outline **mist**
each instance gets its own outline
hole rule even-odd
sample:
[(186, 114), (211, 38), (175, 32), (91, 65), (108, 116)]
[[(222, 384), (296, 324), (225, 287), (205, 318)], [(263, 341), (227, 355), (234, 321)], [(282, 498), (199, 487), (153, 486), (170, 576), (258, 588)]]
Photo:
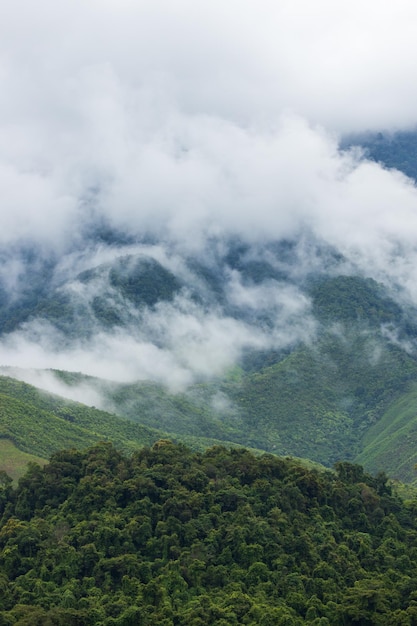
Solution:
[[(9, 332), (3, 333), (0, 345), (0, 363), (16, 367), (66, 369), (120, 381), (152, 379), (177, 389), (224, 374), (249, 350), (282, 349), (315, 339), (316, 325), (302, 281), (312, 271), (332, 272), (331, 259), (317, 252), (326, 248), (342, 258), (337, 270), (372, 277), (417, 307), (417, 193), (414, 182), (400, 173), (366, 160), (359, 149), (342, 150), (339, 143), (344, 134), (376, 130), (414, 129), (417, 123), (417, 88), (413, 83), (417, 10), (413, 2), (379, 2), (378, 11), (355, 0), (337, 4), (321, 0), (312, 7), (307, 1), (211, 3), (203, 7), (187, 0), (128, 2), (68, 2), (6, 2), (0, 30), (0, 173), (1, 212), (0, 245), (2, 299), (29, 307), (38, 293), (69, 295), (76, 304), (74, 316), (86, 321), (85, 336), (73, 336), (36, 308)], [(138, 310), (109, 287), (107, 266), (126, 255), (146, 255), (174, 274), (182, 286), (171, 300)], [(256, 261), (269, 261), (278, 274), (257, 283), (246, 280), (239, 270), (223, 264), (224, 300), (218, 300), (192, 264), (202, 263), (215, 274), (227, 256), (232, 240), (249, 246)], [(278, 259), (269, 255), (269, 244), (280, 241), (295, 242), (296, 257), (284, 281)], [(99, 325), (93, 315), (94, 297), (106, 297), (122, 323), (109, 329)], [(80, 273), (102, 267), (94, 282), (82, 283)]]
[[(189, 278), (186, 288), (180, 290), (172, 301), (162, 301), (153, 306), (137, 307), (111, 290), (102, 275), (85, 285), (76, 280), (65, 285), (77, 307), (84, 303), (80, 319), (74, 321), (78, 334), (66, 333), (47, 319), (39, 316), (29, 320), (3, 338), (1, 348), (2, 365), (31, 369), (53, 369), (74, 371), (120, 382), (151, 379), (166, 385), (173, 391), (183, 390), (190, 384), (222, 375), (237, 363), (247, 350), (283, 349), (302, 341), (312, 341), (317, 327), (310, 311), (310, 302), (296, 287), (272, 281), (256, 286), (242, 284), (239, 272), (232, 272), (225, 280), (225, 291), (229, 292), (228, 302), (221, 305), (213, 301), (210, 292), (206, 301), (197, 302), (190, 289), (193, 282), (201, 295), (205, 289), (190, 271), (183, 270), (183, 276)], [(88, 308), (97, 293), (106, 298), (107, 305), (117, 311), (122, 323), (113, 328), (103, 328)], [(170, 265), (177, 268), (181, 264), (171, 260)], [(84, 335), (81, 331), (89, 325), (89, 333)], [(111, 255), (98, 254), (103, 260)], [(159, 245), (155, 251), (161, 257)]]

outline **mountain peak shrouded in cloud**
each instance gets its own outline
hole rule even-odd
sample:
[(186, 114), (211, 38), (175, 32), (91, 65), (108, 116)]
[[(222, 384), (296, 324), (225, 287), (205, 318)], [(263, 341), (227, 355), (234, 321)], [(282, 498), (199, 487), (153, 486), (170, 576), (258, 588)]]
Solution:
[[(340, 149), (340, 136), (369, 130), (411, 128), (417, 124), (417, 89), (412, 80), (417, 50), (415, 35), (417, 10), (412, 2), (380, 2), (377, 9), (352, 2), (262, 2), (194, 3), (189, 0), (61, 2), (17, 0), (3, 5), (0, 29), (0, 177), (1, 219), (0, 316), (3, 326), (1, 361), (11, 364), (79, 370), (120, 380), (148, 377), (180, 385), (224, 371), (250, 350), (281, 349), (315, 337), (316, 326), (305, 281), (312, 273), (359, 273), (400, 292), (410, 305), (417, 305), (417, 190), (405, 175), (366, 159), (360, 149)], [(160, 290), (147, 301), (131, 294), (158, 277)], [(133, 270), (114, 278), (124, 259), (131, 259)], [(291, 263), (284, 263), (284, 241), (292, 250)], [(235, 242), (247, 249), (237, 257)], [(138, 267), (147, 258), (148, 275)]]

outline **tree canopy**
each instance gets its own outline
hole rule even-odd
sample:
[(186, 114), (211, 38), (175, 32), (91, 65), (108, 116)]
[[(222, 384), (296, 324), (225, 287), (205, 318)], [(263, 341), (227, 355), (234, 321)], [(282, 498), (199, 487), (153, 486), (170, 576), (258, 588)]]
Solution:
[(337, 464), (336, 471), (308, 470), (295, 461), (268, 455), (257, 458), (245, 449), (230, 450), (218, 445), (200, 454), (164, 439), (127, 457), (107, 442), (82, 452), (74, 450), (58, 451), (43, 468), (33, 463), (14, 489), (5, 475), (0, 479), (0, 625), (157, 624), (173, 625), (294, 624), (356, 624), (416, 624), (417, 530), (415, 504), (405, 504), (390, 491), (385, 475), (369, 476), (360, 466), (345, 462)]

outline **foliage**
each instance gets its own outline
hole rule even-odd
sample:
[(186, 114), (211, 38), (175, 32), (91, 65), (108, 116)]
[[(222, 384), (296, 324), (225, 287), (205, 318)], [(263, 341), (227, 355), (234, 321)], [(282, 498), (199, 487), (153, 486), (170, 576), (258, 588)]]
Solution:
[(103, 411), (42, 392), (31, 386), (4, 376), (0, 376), (0, 438), (9, 439), (21, 450), (47, 459), (53, 452), (69, 445), (79, 448), (83, 448), (104, 440), (112, 440), (117, 446), (127, 450), (133, 450), (143, 445), (151, 443), (160, 437), (161, 433)]
[(140, 423), (174, 433), (180, 438), (192, 435), (197, 438), (210, 437), (280, 454), (308, 458), (329, 465), (340, 459), (352, 459), (362, 451), (364, 434), (378, 421), (390, 405), (408, 391), (408, 387), (417, 377), (417, 365), (413, 358), (365, 326), (361, 329), (340, 325), (332, 330), (322, 332), (320, 340), (312, 347), (302, 347), (281, 358), (278, 363), (234, 376), (230, 376), (221, 381), (196, 385), (186, 393), (170, 394), (161, 386), (154, 383), (136, 383), (103, 387), (102, 392), (116, 412)]
[[(128, 420), (47, 395), (16, 382), (0, 380), (0, 392), (13, 400), (5, 400), (2, 421), (6, 421), (6, 403), (10, 416), (17, 415), (12, 429), (10, 419), (3, 430), (22, 450), (45, 457), (55, 450), (69, 445), (84, 447), (100, 440), (112, 440), (120, 448), (130, 451), (167, 433), (171, 439), (184, 441), (195, 449), (202, 449), (215, 441), (309, 459), (330, 466), (339, 459), (358, 460), (368, 468), (378, 469), (386, 467), (395, 478), (408, 481), (413, 477), (414, 455), (411, 444), (414, 419), (411, 409), (401, 413), (401, 398), (406, 399), (417, 379), (417, 361), (408, 348), (415, 345), (417, 335), (412, 313), (393, 301), (382, 286), (371, 279), (341, 275), (314, 277), (303, 287), (311, 298), (311, 309), (317, 321), (317, 333), (312, 344), (294, 346), (286, 352), (275, 350), (247, 354), (240, 365), (220, 379), (196, 384), (185, 393), (171, 393), (159, 384), (141, 381), (128, 384), (118, 384), (69, 373), (57, 373), (67, 385), (87, 384), (95, 390), (109, 410)], [(109, 301), (105, 292), (90, 305), (102, 315), (102, 324), (120, 324), (132, 307), (153, 306), (152, 293), (144, 284), (154, 285), (160, 299), (170, 299), (180, 287), (156, 261), (139, 255), (122, 257), (112, 264), (105, 264), (79, 274), (78, 280), (89, 289), (91, 281), (105, 281), (115, 291)], [(280, 259), (274, 279), (246, 247), (235, 245), (226, 259), (228, 265), (242, 273), (242, 280), (253, 283), (276, 279), (294, 253), (289, 244), (279, 249)], [(389, 425), (389, 437), (379, 435), (378, 422), (384, 430)], [(225, 278), (216, 274), (213, 284), (220, 287)], [(200, 275), (211, 290), (215, 290), (206, 275)], [(406, 416), (408, 427), (396, 413)], [(401, 345), (404, 338), (407, 342), (407, 352)], [(111, 308), (119, 297), (118, 308)], [(39, 431), (33, 438), (31, 429)]]
[(0, 490), (0, 585), (0, 624), (163, 624), (168, 625), (312, 624), (413, 624), (416, 619), (415, 581), (417, 569), (415, 504), (406, 505), (392, 494), (383, 474), (373, 478), (360, 467), (346, 462), (337, 464), (337, 473), (308, 470), (294, 461), (266, 455), (257, 459), (246, 450), (230, 450), (217, 446), (201, 454), (163, 440), (126, 458), (110, 444), (101, 444), (81, 453), (74, 450), (59, 451), (43, 469), (33, 464), (14, 490), (6, 480)]
[(0, 279), (0, 328), (3, 333), (11, 332), (24, 322), (37, 318), (47, 322), (69, 337), (89, 336), (100, 327), (122, 326), (130, 321), (129, 306), (133, 312), (147, 306), (151, 307), (160, 301), (170, 301), (182, 287), (180, 280), (171, 272), (154, 259), (143, 255), (126, 255), (117, 259), (111, 264), (105, 263), (82, 272), (74, 278), (74, 284), (68, 284), (64, 281), (58, 283), (53, 279), (54, 259), (43, 260), (38, 251), (27, 251), (23, 258), (27, 263), (19, 276), (16, 288), (20, 297), (11, 297)]
[(132, 301), (136, 306), (143, 305), (153, 306), (160, 300), (171, 300), (179, 289), (181, 285), (176, 277), (153, 258), (142, 255), (137, 256), (130, 255), (120, 258), (112, 267), (109, 274), (110, 285), (120, 290), (122, 295)]
[[(160, 430), (148, 427), (134, 421), (45, 392), (23, 382), (4, 376), (0, 376), (0, 439), (7, 448), (7, 454), (0, 456), (0, 470), (10, 470), (10, 461), (19, 473), (28, 460), (47, 459), (53, 452), (68, 446), (81, 449), (102, 441), (111, 441), (120, 449), (131, 452), (154, 442), (167, 434)], [(195, 437), (185, 433), (180, 437), (194, 449), (201, 450), (220, 442), (213, 438)], [(74, 384), (85, 381), (87, 377), (75, 373), (60, 372), (61, 380)], [(174, 434), (170, 437), (175, 441), (179, 436)]]
[[(354, 276), (339, 276), (313, 281), (309, 288), (313, 312), (320, 323), (318, 339), (312, 346), (299, 346), (288, 353), (252, 355), (245, 360), (252, 364), (246, 371), (240, 370), (238, 376), (227, 375), (223, 380), (197, 384), (186, 393), (170, 394), (159, 384), (142, 382), (104, 387), (102, 392), (117, 413), (148, 426), (154, 426), (181, 437), (214, 438), (284, 455), (288, 454), (313, 460), (330, 465), (340, 459), (353, 459), (363, 451), (365, 435), (397, 399), (408, 392), (409, 385), (417, 378), (417, 364), (414, 358), (381, 334), (381, 326), (391, 327), (396, 323), (399, 335), (414, 337), (414, 327), (409, 318), (375, 281)], [(399, 479), (409, 478), (414, 462), (402, 467), (389, 466)], [(237, 251), (233, 263), (242, 263)]]
[(341, 276), (316, 279), (309, 290), (313, 301), (313, 311), (318, 319), (327, 323), (364, 321), (367, 325), (379, 328), (380, 324), (394, 323), (398, 324), (403, 314), (401, 307), (384, 293), (383, 287), (371, 279), (366, 279), (356, 276)]
[(363, 449), (356, 459), (363, 464), (372, 472), (385, 471), (395, 478), (408, 482), (416, 482), (416, 473), (414, 467), (417, 462), (416, 440), (417, 436), (417, 417), (416, 413), (417, 393), (417, 385), (414, 383), (409, 390), (389, 406), (378, 421), (367, 431), (363, 441)]

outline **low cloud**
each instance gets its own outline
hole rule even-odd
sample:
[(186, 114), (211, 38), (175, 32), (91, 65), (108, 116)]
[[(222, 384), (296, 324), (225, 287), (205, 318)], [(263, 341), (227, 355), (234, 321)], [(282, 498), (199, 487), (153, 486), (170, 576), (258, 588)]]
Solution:
[[(272, 304), (266, 299), (258, 305), (252, 304), (259, 314), (269, 315), (270, 324), (263, 329), (256, 318), (252, 323), (226, 315), (220, 308), (207, 308), (194, 302), (184, 295), (180, 295), (172, 302), (160, 302), (156, 307), (135, 311), (133, 321), (127, 326), (106, 332), (97, 327), (86, 340), (65, 335), (45, 320), (36, 320), (24, 324), (22, 328), (6, 336), (1, 344), (1, 359), (3, 365), (33, 369), (49, 368), (81, 372), (89, 375), (120, 382), (151, 379), (164, 384), (173, 390), (185, 389), (191, 383), (222, 375), (236, 363), (247, 350), (283, 349), (302, 340), (310, 340), (315, 334), (315, 322), (310, 318), (306, 299), (292, 289), (284, 289), (277, 309), (272, 298)], [(239, 304), (246, 309), (246, 302), (254, 296), (249, 289), (247, 294)]]
[[(29, 278), (28, 248), (55, 267), (43, 280), (53, 289), (71, 283), (79, 298), (93, 295), (76, 281), (80, 272), (112, 262), (123, 254), (148, 253), (195, 289), (205, 282), (192, 271), (190, 258), (217, 263), (232, 239), (266, 250), (269, 243), (281, 240), (297, 241), (298, 266), (290, 271), (297, 284), (312, 269), (329, 271), (329, 262), (317, 250), (333, 250), (343, 256), (345, 267), (381, 281), (417, 306), (417, 192), (414, 183), (399, 173), (365, 160), (358, 150), (340, 151), (338, 142), (343, 132), (416, 127), (417, 88), (411, 79), (417, 46), (414, 26), (417, 10), (412, 1), (378, 3), (378, 11), (355, 0), (336, 4), (322, 0), (312, 8), (306, 1), (211, 2), (202, 7), (188, 0), (61, 2), (6, 1), (0, 32), (0, 113), (1, 281), (10, 298), (19, 299)], [(246, 284), (237, 271), (223, 277), (228, 284), (228, 306), (253, 312), (253, 319), (235, 317), (218, 303), (197, 304), (185, 290), (171, 303), (163, 303), (139, 316), (126, 308), (131, 324), (127, 330), (94, 327), (88, 338), (70, 340), (45, 319), (32, 320), (2, 340), (0, 355), (5, 364), (80, 370), (98, 376), (120, 380), (151, 378), (179, 387), (226, 370), (248, 349), (281, 348), (315, 336), (307, 298), (296, 288), (272, 280), (261, 285)], [(109, 244), (97, 227), (104, 232), (115, 231), (125, 243)]]
[(75, 384), (66, 384), (53, 370), (7, 367), (0, 367), (0, 374), (4, 376), (8, 376), (22, 381), (56, 395), (97, 408), (108, 410), (108, 403), (105, 403), (99, 385), (95, 385), (93, 381), (78, 382)]

